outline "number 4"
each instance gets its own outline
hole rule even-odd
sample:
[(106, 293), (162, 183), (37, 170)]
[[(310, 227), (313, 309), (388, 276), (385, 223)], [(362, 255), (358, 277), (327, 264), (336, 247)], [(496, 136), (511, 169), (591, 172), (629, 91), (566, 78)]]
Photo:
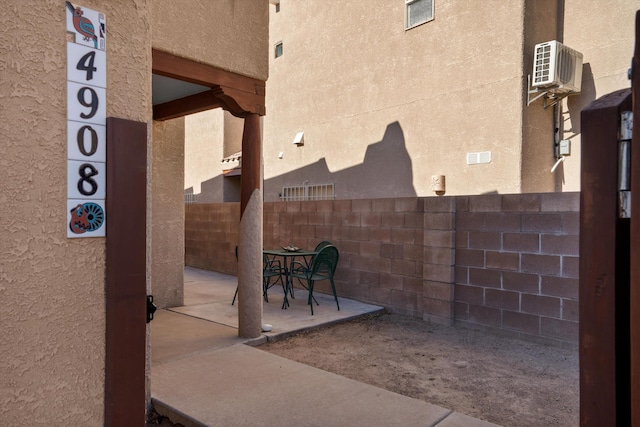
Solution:
[(95, 51), (90, 51), (90, 52), (82, 56), (76, 65), (76, 69), (82, 71), (86, 71), (86, 80), (93, 80), (93, 72), (97, 71), (97, 67), (94, 67), (95, 55)]

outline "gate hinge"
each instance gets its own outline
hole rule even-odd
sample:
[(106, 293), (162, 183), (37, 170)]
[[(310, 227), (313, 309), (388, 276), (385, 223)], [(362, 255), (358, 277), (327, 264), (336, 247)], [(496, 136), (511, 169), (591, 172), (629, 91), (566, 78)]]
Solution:
[(632, 195), (631, 190), (631, 149), (633, 121), (633, 115), (631, 111), (625, 111), (621, 113), (620, 122), (620, 127), (618, 141), (618, 208), (619, 218), (631, 218), (631, 199)]
[(146, 319), (146, 323), (149, 323), (154, 318), (154, 314), (157, 309), (157, 308), (153, 302), (153, 296), (151, 295), (147, 295), (147, 304)]

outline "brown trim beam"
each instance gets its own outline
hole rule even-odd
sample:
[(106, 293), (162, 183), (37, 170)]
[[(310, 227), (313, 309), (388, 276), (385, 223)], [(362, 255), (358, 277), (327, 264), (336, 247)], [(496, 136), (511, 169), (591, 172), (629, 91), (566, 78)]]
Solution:
[(265, 115), (265, 82), (260, 80), (217, 68), (209, 65), (200, 63), (152, 48), (152, 73), (208, 87), (215, 90), (225, 104), (224, 108), (236, 116), (243, 117), (247, 113), (252, 113), (260, 115)]
[(224, 102), (217, 97), (211, 90), (171, 101), (162, 104), (158, 104), (153, 107), (153, 119), (161, 121), (181, 117), (185, 115), (192, 114), (207, 110), (225, 106)]

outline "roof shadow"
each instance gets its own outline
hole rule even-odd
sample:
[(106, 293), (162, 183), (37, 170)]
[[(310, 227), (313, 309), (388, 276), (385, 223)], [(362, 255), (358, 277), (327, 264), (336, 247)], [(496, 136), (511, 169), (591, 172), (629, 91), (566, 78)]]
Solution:
[(410, 197), (417, 196), (413, 183), (412, 161), (406, 148), (404, 134), (399, 121), (388, 124), (382, 139), (367, 146), (363, 162), (357, 165), (335, 172), (330, 172), (325, 157), (309, 165), (264, 181), (264, 201), (278, 201), (283, 187), (308, 185), (334, 184), (335, 194), (335, 199), (351, 199), (393, 197)]

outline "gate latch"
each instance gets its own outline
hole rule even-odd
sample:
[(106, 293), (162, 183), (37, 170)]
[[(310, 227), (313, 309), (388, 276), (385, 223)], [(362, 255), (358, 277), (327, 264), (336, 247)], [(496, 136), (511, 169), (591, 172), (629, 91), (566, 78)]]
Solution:
[(156, 305), (153, 302), (153, 296), (151, 295), (147, 295), (147, 302), (146, 319), (146, 323), (150, 323), (150, 321), (154, 319), (154, 314), (157, 309)]

